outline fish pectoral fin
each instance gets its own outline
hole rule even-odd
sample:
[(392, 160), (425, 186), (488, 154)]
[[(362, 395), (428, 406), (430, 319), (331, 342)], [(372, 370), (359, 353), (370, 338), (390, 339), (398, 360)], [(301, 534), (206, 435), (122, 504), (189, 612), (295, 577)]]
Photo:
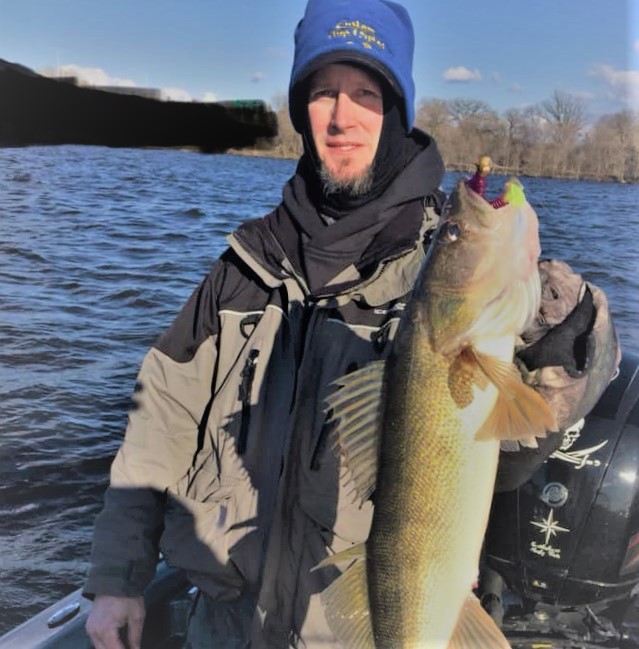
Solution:
[(350, 649), (375, 649), (370, 615), (366, 571), (366, 551), (364, 543), (327, 558), (318, 565), (318, 567), (340, 563), (344, 561), (356, 559), (354, 563), (339, 577), (321, 593), (320, 598), (325, 610), (327, 621), (331, 630), (341, 645)]
[(512, 649), (510, 644), (489, 614), (483, 609), (478, 599), (474, 594), (470, 593), (463, 605), (460, 616), (447, 649)]
[(375, 489), (380, 438), (381, 409), (384, 361), (376, 361), (338, 379), (333, 384), (342, 387), (330, 395), (326, 400), (326, 410), (332, 411), (326, 423), (334, 425), (335, 446), (344, 457), (344, 462), (352, 477), (358, 497), (363, 501), (368, 500)]
[(493, 409), (477, 434), (477, 439), (517, 440), (519, 445), (537, 448), (535, 437), (546, 437), (547, 431), (557, 429), (556, 420), (549, 405), (541, 395), (523, 382), (520, 372), (515, 365), (477, 351), (471, 351), (485, 376), (498, 388), (498, 397)]

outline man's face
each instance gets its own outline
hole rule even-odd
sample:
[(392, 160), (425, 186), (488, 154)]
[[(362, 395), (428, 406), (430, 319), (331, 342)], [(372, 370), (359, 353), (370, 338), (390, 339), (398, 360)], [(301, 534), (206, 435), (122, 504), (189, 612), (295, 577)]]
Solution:
[(345, 64), (331, 64), (319, 70), (311, 79), (308, 103), (309, 120), (314, 143), (330, 185), (336, 188), (356, 190), (368, 177), (380, 138), (383, 120), (383, 101), (381, 85), (373, 75), (360, 68)]

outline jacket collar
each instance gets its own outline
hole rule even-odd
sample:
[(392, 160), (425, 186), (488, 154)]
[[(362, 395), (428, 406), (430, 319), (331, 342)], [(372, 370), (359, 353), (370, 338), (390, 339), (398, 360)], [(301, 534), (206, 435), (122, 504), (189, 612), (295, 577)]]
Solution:
[(360, 286), (365, 286), (369, 279), (379, 274), (380, 267), (414, 249), (422, 234), (425, 196), (437, 190), (443, 174), (443, 164), (434, 142), (424, 134), (415, 133), (422, 148), (381, 197), (369, 205), (358, 209), (328, 227), (310, 204), (305, 193), (303, 181), (297, 173), (285, 186), (283, 202), (266, 217), (244, 223), (228, 239), (231, 246), (245, 263), (250, 266), (265, 284), (272, 287), (279, 285), (287, 278), (294, 278), (309, 297), (316, 299), (349, 292)]

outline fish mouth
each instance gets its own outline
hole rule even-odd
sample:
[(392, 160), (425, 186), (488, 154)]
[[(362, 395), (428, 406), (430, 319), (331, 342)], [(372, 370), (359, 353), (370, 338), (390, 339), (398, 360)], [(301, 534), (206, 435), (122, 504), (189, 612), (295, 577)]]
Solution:
[(451, 208), (444, 220), (459, 225), (458, 237), (449, 237), (443, 221), (437, 236), (433, 240), (426, 262), (432, 269), (425, 281), (425, 296), (429, 294), (428, 325), (433, 343), (444, 353), (492, 336), (519, 335), (535, 320), (541, 303), (541, 284), (537, 263), (540, 251), (537, 216), (530, 206), (507, 206), (498, 210), (461, 182), (451, 196)]

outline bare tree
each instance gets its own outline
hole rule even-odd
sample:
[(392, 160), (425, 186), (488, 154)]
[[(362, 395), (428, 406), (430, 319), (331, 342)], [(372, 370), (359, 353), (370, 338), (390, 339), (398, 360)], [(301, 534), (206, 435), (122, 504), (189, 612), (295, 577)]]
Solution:
[(274, 141), (273, 152), (277, 156), (289, 158), (296, 158), (301, 155), (303, 148), (301, 138), (294, 128), (290, 119), (288, 108), (287, 94), (281, 93), (274, 98), (273, 103), (276, 113), (278, 121), (278, 134)]
[(541, 103), (541, 107), (550, 124), (557, 127), (558, 131), (564, 134), (575, 137), (578, 135), (585, 125), (585, 106), (582, 100), (567, 93), (559, 91), (555, 91), (551, 98)]
[(439, 99), (433, 99), (431, 100), (422, 100), (419, 104), (417, 111), (415, 120), (416, 126), (431, 134), (434, 138), (438, 140), (445, 135), (445, 131), (450, 128), (451, 122), (451, 115), (448, 108), (447, 102)]
[(582, 100), (564, 92), (555, 91), (551, 98), (540, 104), (540, 113), (547, 121), (549, 125), (548, 157), (550, 174), (563, 177), (575, 175), (575, 170), (570, 168), (570, 153), (576, 147), (578, 139), (586, 123), (584, 104)]
[[(486, 102), (470, 99), (443, 100), (439, 99), (421, 100), (417, 110), (415, 124), (435, 137), (448, 169), (470, 171), (479, 154), (486, 153), (493, 157), (496, 171), (526, 175), (600, 179), (613, 179), (623, 182), (639, 182), (639, 113), (624, 111), (603, 117), (593, 126), (588, 127), (584, 103), (574, 96), (557, 91), (549, 99), (535, 106), (524, 109), (509, 109), (500, 117)], [(301, 138), (293, 129), (288, 112), (287, 96), (281, 93), (273, 101), (279, 124), (279, 133), (272, 146), (271, 155), (286, 157), (299, 157), (303, 150)]]
[(534, 128), (529, 117), (523, 109), (509, 109), (504, 114), (504, 119), (506, 127), (506, 149), (504, 165), (507, 173), (520, 174), (524, 168), (526, 152), (533, 144), (533, 139)]
[(467, 170), (472, 169), (472, 164), (481, 153), (497, 150), (502, 125), (498, 116), (485, 102), (471, 99), (458, 98), (445, 102), (450, 119), (450, 123), (454, 128), (450, 129), (447, 135), (442, 147), (445, 152), (445, 158), (453, 168)]
[(586, 160), (585, 171), (586, 175), (598, 179), (612, 179), (624, 182), (639, 177), (637, 162), (639, 158), (639, 116), (625, 110), (616, 114), (603, 116), (591, 130), (588, 134), (584, 146)]
[(609, 117), (609, 125), (612, 131), (614, 139), (618, 147), (615, 173), (615, 177), (619, 180), (623, 182), (628, 178), (636, 177), (637, 167), (637, 160), (639, 156), (639, 151), (637, 150), (635, 134), (639, 131), (639, 117), (626, 110)]
[(449, 113), (453, 121), (460, 125), (472, 117), (476, 117), (493, 111), (488, 104), (479, 100), (459, 98), (446, 101)]

